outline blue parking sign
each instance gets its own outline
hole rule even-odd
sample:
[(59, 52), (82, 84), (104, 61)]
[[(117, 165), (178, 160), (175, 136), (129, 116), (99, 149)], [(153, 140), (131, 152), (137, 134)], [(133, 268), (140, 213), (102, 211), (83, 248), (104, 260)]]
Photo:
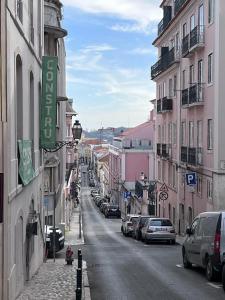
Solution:
[(186, 176), (186, 183), (189, 187), (190, 186), (196, 185), (196, 173), (194, 172), (190, 173), (188, 173), (184, 176)]

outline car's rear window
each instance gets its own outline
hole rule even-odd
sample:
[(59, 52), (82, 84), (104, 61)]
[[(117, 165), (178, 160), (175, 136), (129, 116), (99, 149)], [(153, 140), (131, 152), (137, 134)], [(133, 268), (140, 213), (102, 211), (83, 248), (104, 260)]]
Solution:
[(138, 218), (139, 217), (132, 217), (131, 219), (130, 217), (130, 222), (136, 222)]
[(108, 207), (110, 208), (108, 209), (118, 209), (118, 206), (112, 205)]
[(150, 226), (172, 226), (172, 224), (170, 220), (164, 219), (154, 219), (156, 220), (151, 220), (150, 222)]

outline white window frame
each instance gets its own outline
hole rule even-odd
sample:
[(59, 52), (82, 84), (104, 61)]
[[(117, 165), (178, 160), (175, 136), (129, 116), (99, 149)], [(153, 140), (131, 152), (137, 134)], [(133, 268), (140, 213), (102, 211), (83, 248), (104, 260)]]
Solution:
[(208, 119), (207, 122), (207, 149), (209, 150), (213, 150), (213, 119)]
[(208, 56), (208, 84), (212, 84), (213, 82), (213, 53), (210, 53)]
[(194, 121), (189, 121), (189, 147), (194, 147)]
[(208, 0), (208, 24), (212, 24), (214, 22), (214, 18), (215, 10), (214, 11), (215, 7), (215, 3), (214, 0)]

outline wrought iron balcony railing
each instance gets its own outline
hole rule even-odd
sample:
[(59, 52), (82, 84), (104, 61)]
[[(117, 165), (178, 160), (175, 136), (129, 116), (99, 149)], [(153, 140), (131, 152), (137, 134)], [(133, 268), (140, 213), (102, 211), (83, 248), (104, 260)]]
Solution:
[(188, 164), (195, 165), (196, 165), (197, 159), (197, 154), (196, 156), (197, 152), (197, 148), (195, 148), (189, 147), (188, 150)]
[(181, 149), (181, 161), (185, 163), (187, 163), (188, 159), (188, 147), (182, 146)]
[(161, 143), (157, 143), (157, 155), (160, 156), (161, 156)]
[(185, 57), (189, 52), (189, 34), (185, 36), (182, 40), (182, 57)]
[(172, 64), (176, 62), (176, 60), (174, 48), (173, 48), (170, 50), (162, 56), (161, 57), (151, 68), (151, 76), (153, 80), (155, 78), (163, 72), (167, 70)]
[(188, 105), (189, 101), (188, 100), (188, 88), (187, 88), (183, 90), (182, 91), (182, 95), (181, 102), (182, 106), (184, 106)]
[(162, 100), (160, 99), (158, 100), (157, 101), (157, 113), (161, 113), (162, 111)]
[(197, 46), (204, 46), (204, 26), (201, 26), (199, 25), (195, 27), (190, 33), (190, 49)]
[(172, 19), (172, 8), (173, 7), (169, 6), (165, 8), (167, 8), (167, 10), (163, 18), (158, 25), (158, 36), (164, 31)]
[(173, 103), (172, 99), (170, 99), (166, 97), (165, 96), (162, 100), (162, 112), (168, 111), (172, 111), (173, 107)]
[(204, 89), (203, 88), (203, 84), (201, 83), (197, 83), (193, 85), (189, 88), (189, 105), (198, 104), (202, 104), (203, 100), (204, 100), (203, 93)]

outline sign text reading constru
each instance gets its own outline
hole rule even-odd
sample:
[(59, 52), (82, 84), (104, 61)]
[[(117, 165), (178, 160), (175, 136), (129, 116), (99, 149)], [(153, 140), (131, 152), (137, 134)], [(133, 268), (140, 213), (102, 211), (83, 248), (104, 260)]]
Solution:
[(57, 85), (57, 71), (58, 57), (50, 57), (44, 56), (42, 62), (42, 90), (41, 113), (41, 118), (40, 139), (41, 147), (51, 149), (55, 148), (56, 138), (56, 107)]

